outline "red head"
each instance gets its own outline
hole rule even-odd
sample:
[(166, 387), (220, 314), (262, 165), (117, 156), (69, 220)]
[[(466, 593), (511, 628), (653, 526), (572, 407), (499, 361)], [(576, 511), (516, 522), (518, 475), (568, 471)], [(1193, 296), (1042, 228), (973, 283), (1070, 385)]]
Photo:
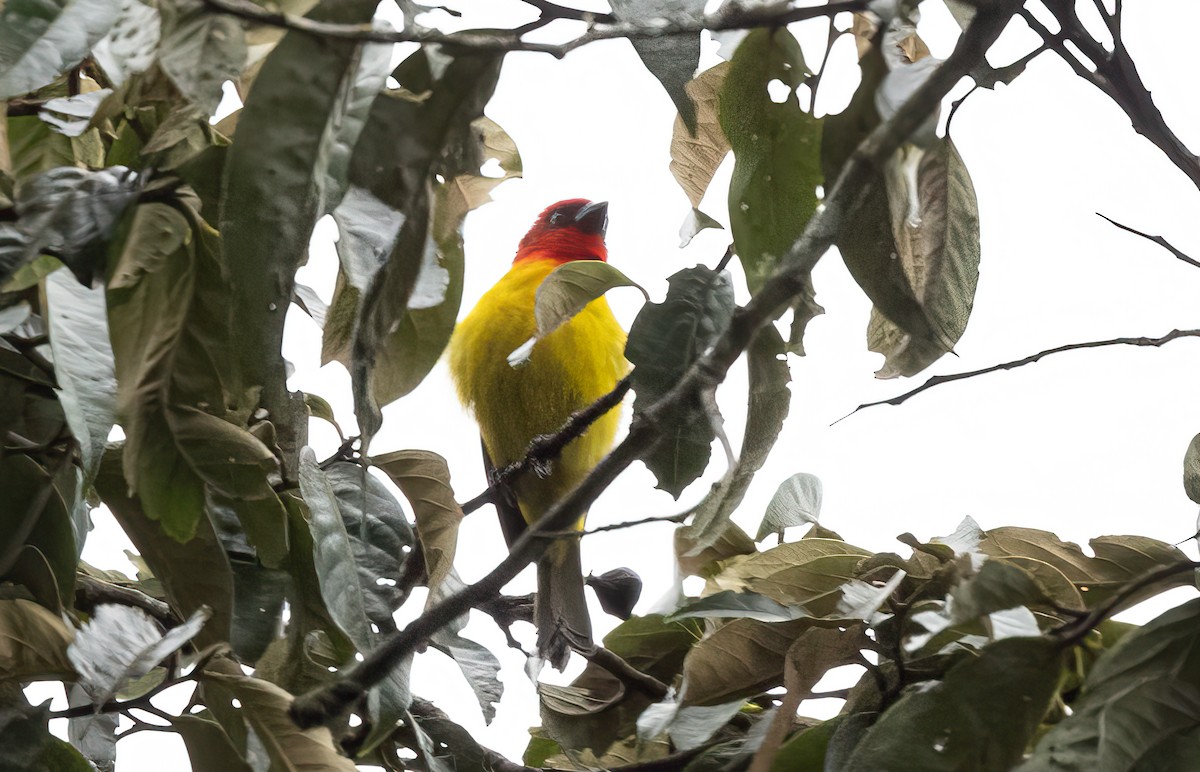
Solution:
[(607, 260), (607, 252), (604, 240), (607, 224), (607, 202), (594, 203), (584, 199), (569, 199), (554, 204), (543, 211), (520, 243), (514, 263), (528, 259), (550, 259), (562, 262), (577, 260)]

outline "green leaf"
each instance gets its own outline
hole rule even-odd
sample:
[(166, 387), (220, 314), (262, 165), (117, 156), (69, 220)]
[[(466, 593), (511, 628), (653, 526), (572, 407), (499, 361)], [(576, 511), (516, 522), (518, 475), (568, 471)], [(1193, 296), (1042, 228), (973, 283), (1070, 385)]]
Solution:
[(202, 679), (205, 686), (230, 695), (241, 703), (240, 713), (262, 744), (271, 760), (273, 768), (284, 770), (320, 769), (330, 771), (355, 772), (356, 768), (353, 762), (336, 751), (330, 730), (322, 726), (304, 730), (299, 729), (288, 715), (288, 709), (293, 699), (292, 695), (272, 684), (253, 677), (217, 672), (210, 668), (204, 672)]
[[(1064, 542), (1051, 533), (1034, 529), (1003, 527), (987, 531), (978, 548), (992, 557), (1029, 557), (1050, 564), (1074, 584), (1089, 608), (1105, 602), (1129, 582), (1158, 567), (1188, 559), (1181, 551), (1169, 544), (1141, 536), (1103, 536), (1090, 540), (1089, 544), (1095, 556), (1090, 558), (1074, 543)], [(1183, 572), (1146, 587), (1124, 602), (1120, 608), (1127, 608), (1172, 587), (1190, 585), (1193, 579)]]
[(212, 610), (212, 616), (197, 637), (197, 644), (202, 647), (229, 640), (233, 605), (233, 578), (228, 559), (208, 518), (202, 518), (190, 542), (181, 543), (168, 534), (160, 523), (150, 518), (144, 511), (142, 501), (130, 492), (123, 469), (123, 454), (119, 445), (104, 453), (95, 483), (96, 490), (154, 575), (162, 584), (172, 608), (188, 616), (205, 605)]
[[(809, 75), (798, 43), (787, 29), (754, 30), (740, 43), (734, 55), (719, 100), (721, 122), (736, 159), (729, 191), (730, 225), (751, 293), (757, 292), (802, 231), (818, 205), (816, 189), (822, 182), (820, 155), (822, 122), (801, 110), (795, 91)], [(792, 89), (780, 103), (774, 102), (768, 88), (775, 80)]]
[(185, 105), (172, 110), (157, 127), (140, 151), (147, 163), (162, 171), (175, 170), (192, 160), (211, 147), (228, 145), (229, 141), (212, 127), (205, 116), (194, 107)]
[[(432, 636), (431, 645), (454, 659), (477, 698), (486, 723), (490, 725), (496, 714), (496, 705), (500, 703), (503, 695), (503, 686), (498, 677), (501, 667), (500, 662), (487, 648), (472, 640), (459, 635), (468, 622), (469, 614), (462, 614)], [(428, 607), (465, 588), (465, 584), (453, 571), (442, 584), (431, 590), (427, 603)]]
[(45, 678), (66, 679), (74, 678), (74, 668), (67, 656), (67, 648), (74, 635), (74, 630), (68, 626), (59, 615), (34, 602), (23, 599), (0, 600), (0, 671), (7, 677), (27, 682)]
[[(881, 314), (911, 335), (924, 339), (932, 336), (931, 328), (902, 267), (893, 256), (899, 253), (892, 231), (886, 183), (880, 172), (872, 181), (867, 193), (847, 215), (845, 221), (854, 225), (840, 229), (835, 244), (852, 276)], [(825, 179), (832, 184), (857, 146), (881, 121), (873, 98), (888, 69), (877, 48), (873, 47), (860, 59), (861, 81), (848, 107), (841, 114), (826, 116), (821, 151), (821, 160)]]
[(309, 520), (314, 546), (314, 561), (321, 584), (321, 591), (330, 614), (344, 633), (353, 641), (360, 651), (368, 651), (373, 647), (374, 641), (366, 611), (366, 605), (345, 523), (332, 487), (324, 472), (319, 467), (311, 448), (301, 452), (299, 484), (302, 494), (310, 512)]
[(681, 606), (668, 617), (672, 620), (691, 618), (739, 618), (752, 619), (764, 622), (774, 622), (789, 621), (812, 616), (803, 607), (783, 605), (764, 595), (752, 592), (741, 592), (727, 590), (717, 592)]
[(432, 591), (439, 588), (452, 571), (458, 538), (458, 532), (463, 516), (452, 489), (447, 461), (437, 453), (421, 450), (401, 450), (375, 457), (371, 459), (401, 490), (413, 508), (417, 532), (426, 563), (427, 585)]
[(676, 530), (674, 540), (676, 558), (680, 571), (687, 575), (707, 576), (718, 562), (737, 555), (752, 554), (757, 551), (755, 543), (741, 528), (731, 521), (727, 521), (726, 526), (708, 547), (700, 547), (692, 537), (688, 526), (682, 526)]
[[(698, 33), (691, 33), (648, 38), (630, 39), (631, 43), (648, 70), (658, 79), (677, 108), (683, 122), (690, 132), (695, 132), (697, 120), (695, 108), (685, 89), (699, 65), (700, 51), (700, 37)], [(705, 0), (615, 0), (611, 3), (614, 14), (620, 20), (644, 21), (671, 16), (693, 16), (703, 13)]]
[[(632, 323), (625, 353), (627, 359), (636, 366), (630, 378), (636, 396), (633, 409), (635, 417), (641, 415), (673, 387), (687, 370), (715, 341), (728, 325), (735, 305), (728, 272), (718, 274), (703, 266), (679, 271), (668, 279), (669, 288), (663, 304), (646, 304)], [(646, 450), (643, 460), (657, 478), (657, 487), (678, 497), (685, 487), (702, 474), (708, 463), (715, 433), (709, 415), (697, 399), (679, 406), (668, 415), (659, 416), (664, 430), (662, 440)]]
[(814, 622), (808, 619), (771, 623), (746, 618), (735, 620), (722, 626), (695, 644), (688, 653), (683, 666), (684, 679), (688, 685), (684, 698), (688, 704), (713, 705), (758, 694), (783, 683), (785, 654), (799, 635), (813, 626)]
[(200, 443), (208, 439), (196, 426), (204, 419), (187, 419), (198, 403), (211, 410), (224, 412), (226, 399), (219, 374), (213, 371), (213, 365), (223, 360), (229, 321), (213, 318), (227, 303), (214, 297), (212, 308), (193, 302), (202, 286), (214, 291), (220, 282), (219, 268), (196, 251), (190, 225), (184, 215), (168, 204), (152, 203), (140, 206), (133, 212), (125, 242), (110, 259), (107, 304), (117, 383), (117, 409), (126, 435), (124, 469), (130, 488), (140, 496), (147, 514), (161, 521), (168, 534), (182, 542), (190, 539), (204, 517), (204, 479), (190, 462), (176, 437), (170, 414), (175, 403), (188, 403), (182, 428)]
[(590, 303), (611, 289), (619, 287), (637, 287), (649, 301), (649, 297), (641, 287), (627, 277), (619, 270), (604, 261), (580, 261), (566, 262), (549, 273), (536, 290), (534, 313), (537, 325), (536, 335), (508, 356), (510, 366), (518, 367), (526, 363), (537, 341), (553, 332), (581, 311)]
[(1184, 458), (1184, 470), (1183, 474), (1184, 488), (1188, 496), (1193, 502), (1200, 503), (1200, 434), (1197, 434), (1190, 442)]
[(348, 537), (364, 599), (367, 616), (383, 632), (394, 630), (395, 624), (392, 615), (403, 599), (400, 590), (392, 584), (380, 584), (378, 580), (398, 577), (414, 541), (412, 528), (399, 503), (381, 481), (356, 464), (337, 462), (328, 466), (324, 472), (335, 497)]
[(15, 181), (20, 182), (42, 172), (59, 167), (76, 165), (70, 139), (52, 130), (49, 125), (36, 116), (9, 117), (7, 121), (9, 148), (12, 165), (12, 176)]
[[(361, 512), (368, 511), (365, 494), (368, 489), (360, 478), (359, 484), (348, 491), (342, 485), (342, 497), (337, 496), (326, 474), (318, 466), (312, 449), (304, 448), (300, 457), (300, 487), (311, 514), (309, 521), (313, 542), (313, 559), (326, 609), (338, 626), (363, 654), (377, 646), (378, 639), (367, 613), (367, 603), (342, 509), (346, 505), (363, 507), (356, 515), (361, 530), (368, 522)], [(400, 666), (393, 668), (386, 679), (370, 690), (368, 704), (374, 726), (364, 744), (364, 752), (383, 741), (407, 709), (411, 700), (408, 671), (411, 664), (411, 656)], [(363, 476), (369, 475), (364, 468), (356, 467), (354, 471)], [(339, 470), (344, 483), (346, 470)]]
[(18, 219), (16, 227), (24, 239), (24, 250), (20, 261), (27, 264), (43, 252), (57, 257), (72, 270), (81, 283), (90, 287), (102, 255), (105, 244), (128, 205), (136, 198), (140, 184), (138, 174), (122, 167), (116, 166), (95, 171), (66, 167), (52, 169), (22, 183), (15, 203)]
[(1196, 655), (1200, 650), (1200, 601), (1194, 600), (1168, 611), (1141, 628), (1128, 633), (1102, 655), (1089, 673), (1081, 694), (1072, 704), (1072, 714), (1053, 727), (1038, 743), (1031, 757), (1019, 769), (1023, 772), (1040, 772), (1052, 770), (1138, 770), (1187, 768), (1196, 751), (1197, 729), (1200, 725), (1200, 669)]
[(741, 502), (755, 475), (765, 462), (778, 437), (790, 408), (791, 395), (788, 386), (790, 375), (782, 339), (774, 326), (767, 326), (757, 333), (748, 351), (749, 377), (749, 391), (746, 424), (737, 462), (693, 511), (693, 521), (686, 534), (694, 541), (693, 553), (715, 541), (727, 526), (729, 517)]
[(169, 718), (171, 728), (183, 739), (194, 772), (252, 772), (252, 768), (237, 751), (228, 735), (219, 723), (201, 714), (185, 714)]
[(33, 91), (55, 80), (61, 73), (78, 65), (90, 51), (108, 32), (118, 17), (120, 6), (110, 0), (10, 0), (0, 11), (0, 99), (6, 99)]
[(872, 553), (841, 541), (813, 538), (781, 545), (764, 552), (732, 558), (722, 565), (723, 570), (712, 579), (720, 589), (748, 590), (764, 594), (785, 605), (802, 605), (816, 617), (834, 613), (842, 596), (841, 587), (855, 577), (855, 570), (863, 558), (870, 557)]
[[(566, 749), (590, 748), (601, 755), (610, 744), (635, 733), (637, 716), (652, 703), (642, 692), (626, 689), (620, 681), (598, 666), (589, 663), (582, 674), (566, 687), (543, 683), (539, 685), (543, 731)], [(603, 645), (628, 662), (633, 668), (670, 683), (680, 671), (685, 654), (699, 635), (699, 625), (694, 622), (666, 622), (660, 614), (633, 617), (615, 628), (604, 638)]]
[(51, 735), (48, 729), (48, 703), (35, 708), (26, 705), (23, 696), (16, 699), (6, 699), (4, 707), (0, 709), (0, 769), (17, 770), (24, 772), (93, 772), (93, 767), (79, 752), (66, 742)]
[[(470, 206), (462, 207), (463, 197), (444, 199), (434, 185), (438, 175), (453, 186), (461, 176), (476, 177), (488, 154), (487, 135), (477, 123), (498, 79), (502, 55), (461, 53), (439, 68), (432, 65), (424, 48), (406, 59), (392, 74), (402, 87), (375, 100), (350, 166), (349, 178), (405, 217), (387, 258), (363, 293), (351, 343), (350, 364), (359, 429), (368, 441), (381, 423), (380, 406), (415, 387), (431, 365), (429, 350), (416, 352), (402, 344), (402, 353), (417, 353), (422, 361), (415, 375), (401, 375), (397, 383), (376, 375), (377, 366), (392, 356), (390, 342), (411, 309), (438, 309), (439, 332), (431, 342), (443, 347), (448, 337), (446, 322), (451, 314), (456, 315), (461, 289), (454, 276), (461, 255), (458, 228)], [(439, 222), (438, 206), (449, 209)], [(484, 187), (480, 202), (487, 200)]]
[(491, 200), (489, 191), (505, 180), (520, 176), (521, 162), (515, 144), (503, 129), (484, 116), (472, 122), (472, 130), (478, 138), (485, 158), (496, 159), (500, 164), (504, 175), (493, 177), (464, 173), (435, 186), (434, 210), (431, 229), (440, 268), (448, 275), (442, 302), (428, 307), (418, 307), (410, 300), (408, 311), (385, 342), (377, 358), (373, 378), (375, 397), (386, 403), (405, 395), (417, 386), (434, 367), (450, 339), (461, 302), (464, 262), (462, 228), (466, 214)]
[(212, 13), (210, 9), (199, 4), (189, 9), (185, 9), (165, 33), (159, 46), (159, 64), (185, 98), (195, 106), (206, 118), (214, 113), (222, 97), (222, 84), (228, 80), (236, 80), (246, 65), (247, 47), (243, 25), (232, 16)]
[(696, 117), (695, 132), (691, 132), (681, 116), (677, 118), (673, 130), (670, 151), (671, 157), (670, 170), (692, 204), (694, 215), (697, 219), (707, 218), (698, 208), (716, 171), (731, 149), (718, 117), (718, 96), (722, 92), (730, 67), (729, 63), (723, 62), (697, 76), (685, 86), (685, 91), (693, 104)]
[(822, 500), (822, 486), (819, 478), (809, 473), (797, 473), (780, 484), (768, 505), (766, 513), (755, 537), (755, 541), (761, 541), (773, 533), (779, 535), (781, 540), (784, 528), (802, 525), (808, 523), (814, 524), (818, 522)]
[(844, 717), (836, 716), (829, 720), (795, 733), (781, 745), (770, 768), (770, 772), (825, 772), (826, 753), (832, 736)]
[[(75, 568), (78, 558), (75, 530), (69, 510), (48, 471), (43, 469), (31, 456), (12, 454), (0, 459), (0, 478), (6, 482), (5, 506), (0, 508), (0, 533), (5, 534), (5, 541), (24, 537), (24, 544), (33, 546), (44, 556), (54, 575), (59, 600), (69, 606), (74, 596)], [(7, 575), (12, 566), (0, 566), (0, 575)], [(45, 497), (39, 511), (35, 511), (38, 499)]]
[(844, 767), (848, 772), (884, 770), (932, 772), (969, 769), (982, 772), (1010, 770), (1019, 760), (1057, 692), (1063, 668), (1063, 653), (1058, 642), (1043, 638), (1012, 638), (993, 643), (977, 656), (960, 662), (947, 672), (944, 680), (922, 690), (907, 692), (869, 729)]
[[(355, 72), (356, 44), (303, 33), (288, 33), (268, 56), (242, 108), (237, 129), (237, 140), (229, 149), (223, 172), (225, 191), (220, 210), (221, 244), (234, 327), (242, 338), (236, 350), (246, 389), (260, 388), (259, 399), (277, 430), (287, 472), (293, 473), (303, 436), (297, 433), (306, 413), (300, 397), (289, 396), (281, 350), (285, 312), (290, 303), (295, 271), (303, 262), (316, 218), (326, 210), (322, 203), (331, 147)], [(325, 2), (312, 12), (313, 19), (338, 23), (366, 23), (377, 6), (372, 0)]]
[(970, 176), (952, 141), (938, 138), (926, 151), (907, 145), (891, 158), (886, 166), (892, 229), (900, 264), (931, 328), (930, 335), (913, 334), (892, 322), (878, 310), (874, 311), (868, 330), (868, 349), (885, 355), (885, 364), (876, 376), (883, 378), (915, 375), (952, 348), (964, 332), (971, 311), (978, 277), (980, 255), (978, 206)]
[(46, 277), (45, 289), (51, 348), (54, 356), (56, 378), (60, 387), (59, 396), (68, 423), (79, 444), (86, 485), (95, 477), (108, 435), (115, 421), (117, 386), (113, 369), (113, 353), (109, 337), (104, 288), (88, 289), (61, 271)]

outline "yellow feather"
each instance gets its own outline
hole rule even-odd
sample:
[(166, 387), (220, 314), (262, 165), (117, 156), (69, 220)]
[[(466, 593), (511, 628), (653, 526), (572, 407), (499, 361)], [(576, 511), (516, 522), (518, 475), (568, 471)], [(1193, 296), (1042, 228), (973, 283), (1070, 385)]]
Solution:
[[(521, 260), (489, 290), (456, 329), (450, 345), (450, 366), (461, 401), (475, 413), (489, 455), (498, 468), (521, 458), (534, 436), (555, 433), (572, 413), (588, 405), (611, 390), (628, 369), (623, 354), (626, 336), (603, 297), (592, 302), (580, 313), (537, 343), (527, 363), (515, 369), (507, 363), (508, 355), (528, 340), (535, 332), (534, 307), (537, 286), (560, 262), (550, 259)], [(619, 418), (618, 408), (598, 419), (586, 433), (566, 447), (546, 479), (528, 473), (517, 481), (516, 492), (524, 518), (531, 523), (580, 482), (612, 446)]]

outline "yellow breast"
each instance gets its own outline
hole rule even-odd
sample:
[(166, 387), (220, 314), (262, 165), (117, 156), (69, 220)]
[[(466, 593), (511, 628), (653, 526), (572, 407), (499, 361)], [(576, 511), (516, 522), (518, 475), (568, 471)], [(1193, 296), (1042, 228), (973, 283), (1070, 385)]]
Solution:
[[(450, 367), (461, 401), (475, 413), (488, 454), (499, 467), (521, 458), (534, 436), (555, 433), (572, 413), (588, 405), (611, 390), (628, 369), (623, 355), (625, 335), (603, 297), (592, 302), (579, 314), (537, 343), (527, 363), (517, 369), (508, 365), (507, 356), (535, 334), (534, 305), (537, 286), (558, 264), (551, 260), (525, 260), (517, 264), (485, 294), (456, 329), (450, 345)], [(614, 409), (593, 424), (585, 434), (567, 446), (547, 479), (527, 474), (517, 483), (517, 493), (525, 519), (534, 521), (555, 501), (575, 486), (612, 446), (620, 414)]]

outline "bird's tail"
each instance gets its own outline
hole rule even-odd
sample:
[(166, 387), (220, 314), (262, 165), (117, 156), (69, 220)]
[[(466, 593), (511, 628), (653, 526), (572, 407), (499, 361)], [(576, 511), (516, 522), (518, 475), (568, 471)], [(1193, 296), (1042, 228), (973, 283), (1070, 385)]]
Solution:
[(549, 662), (555, 669), (563, 670), (569, 658), (572, 645), (585, 647), (591, 644), (591, 623), (585, 599), (579, 539), (561, 538), (555, 541), (538, 562), (537, 577), (538, 590), (534, 610), (538, 655)]

